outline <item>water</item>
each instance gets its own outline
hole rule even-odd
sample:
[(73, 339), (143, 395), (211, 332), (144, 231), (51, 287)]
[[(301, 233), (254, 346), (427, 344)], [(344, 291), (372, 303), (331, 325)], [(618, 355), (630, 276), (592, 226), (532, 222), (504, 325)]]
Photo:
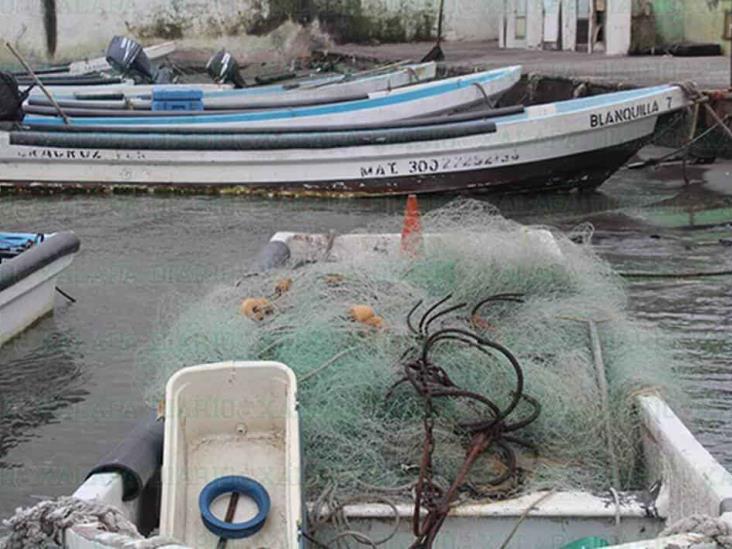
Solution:
[[(82, 240), (82, 251), (59, 285), (79, 301), (70, 306), (59, 295), (56, 313), (0, 349), (0, 516), (10, 515), (16, 506), (31, 504), (39, 498), (71, 493), (94, 464), (147, 412), (141, 400), (146, 381), (135, 369), (135, 357), (157, 331), (164, 330), (182, 307), (200, 297), (217, 283), (235, 280), (242, 260), (252, 257), (275, 230), (347, 231), (401, 212), (403, 200), (331, 201), (282, 200), (270, 201), (249, 198), (120, 196), (0, 197), (0, 226), (4, 230), (45, 231), (73, 229)], [(717, 166), (705, 173), (700, 169), (691, 175), (706, 182), (685, 189), (677, 179), (678, 168), (654, 172), (624, 172), (592, 194), (493, 200), (507, 216), (523, 222), (545, 223), (567, 228), (587, 219), (597, 227), (595, 243), (599, 251), (618, 268), (637, 271), (712, 270), (732, 267), (732, 248), (719, 245), (719, 238), (732, 238), (732, 200), (732, 166)], [(628, 285), (636, 317), (673, 333), (683, 344), (684, 366), (679, 377), (689, 385), (693, 406), (688, 419), (704, 444), (728, 467), (732, 467), (732, 435), (725, 427), (732, 415), (732, 308), (731, 277), (681, 281), (667, 280), (636, 281)], [(422, 200), (423, 210), (440, 206), (446, 198)]]

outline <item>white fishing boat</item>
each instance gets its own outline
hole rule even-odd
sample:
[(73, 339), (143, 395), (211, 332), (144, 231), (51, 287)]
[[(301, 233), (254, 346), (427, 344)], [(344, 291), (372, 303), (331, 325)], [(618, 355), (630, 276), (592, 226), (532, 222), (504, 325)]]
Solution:
[[(688, 105), (684, 91), (676, 86), (659, 86), (540, 105), (434, 119), (415, 119), (389, 124), (360, 124), (329, 130), (306, 127), (285, 132), (274, 127), (213, 134), (192, 132), (125, 133), (116, 125), (114, 131), (90, 132), (58, 127), (51, 131), (29, 131), (25, 129), (0, 133), (0, 179), (10, 185), (89, 187), (123, 186), (227, 189), (243, 193), (365, 196), (439, 192), (515, 192), (597, 187), (628, 160), (652, 137), (658, 118)], [(319, 116), (290, 120), (297, 126), (315, 122)], [(381, 120), (386, 108), (368, 110)], [(408, 118), (416, 112), (397, 110), (399, 118)], [(257, 124), (268, 124), (268, 114), (261, 114)], [(437, 99), (431, 106), (437, 109), (446, 106)], [(478, 93), (473, 85), (462, 91)]]
[[(68, 73), (71, 75), (80, 75), (95, 72), (104, 72), (112, 69), (105, 56), (97, 58), (86, 59), (73, 62), (68, 66)], [(177, 45), (175, 41), (169, 41), (144, 48), (144, 52), (150, 60), (158, 60), (170, 55), (176, 51)]]
[[(54, 98), (74, 100), (88, 98), (96, 100), (123, 98), (129, 95), (149, 95), (155, 90), (172, 90), (179, 89), (184, 86), (177, 84), (136, 84), (132, 79), (124, 79), (109, 84), (93, 85), (76, 85), (62, 86), (46, 85), (46, 88)], [(196, 83), (195, 88), (204, 92), (216, 92), (233, 89), (231, 84), (201, 83)], [(43, 91), (36, 87), (30, 91), (29, 98), (41, 100), (46, 97)]]
[[(48, 87), (54, 97), (60, 101), (95, 101), (149, 98), (154, 91), (176, 89), (190, 87), (203, 92), (204, 96), (224, 91), (234, 92), (238, 95), (284, 92), (293, 89), (313, 88), (341, 82), (374, 73), (365, 70), (364, 73), (356, 73), (352, 75), (335, 75), (324, 77), (315, 77), (305, 78), (283, 84), (256, 85), (249, 88), (234, 90), (234, 84), (223, 82), (204, 83), (198, 82), (187, 86), (180, 84), (136, 84), (131, 78), (122, 83), (97, 86), (88, 86)], [(46, 97), (42, 90), (34, 88), (29, 95), (30, 98), (40, 100)]]
[[(367, 76), (361, 78), (337, 79), (322, 85), (303, 85), (287, 90), (281, 87), (252, 88), (203, 92), (201, 101), (203, 110), (248, 110), (268, 108), (301, 106), (366, 99), (370, 93), (395, 89), (432, 80), (436, 77), (436, 63), (426, 63), (425, 64), (409, 65), (386, 73)], [(60, 97), (55, 98), (68, 116), (134, 116), (136, 111), (151, 111), (153, 106), (153, 96), (162, 89), (157, 87), (146, 97), (131, 97), (119, 99), (103, 99), (95, 100)], [(25, 112), (29, 114), (54, 114), (53, 106), (46, 97), (29, 98), (25, 106)], [(198, 85), (179, 85), (171, 89), (199, 91)], [(124, 112), (114, 113), (118, 110)]]
[[(146, 531), (159, 527), (161, 534), (148, 541), (156, 547), (213, 547), (218, 536), (207, 529), (210, 495), (203, 487), (224, 474), (259, 478), (270, 493), (271, 508), (263, 529), (244, 539), (228, 539), (230, 547), (309, 547), (311, 539), (299, 502), (298, 433), (294, 374), (280, 363), (228, 363), (183, 368), (167, 382), (163, 443), (161, 421), (153, 419), (145, 423), (91, 473), (72, 498), (48, 505), (46, 512), (75, 509), (77, 517), (56, 528), (50, 514), (45, 524), (57, 543), (70, 548), (119, 548), (144, 541), (125, 519)], [(499, 547), (547, 549), (609, 546), (627, 549), (717, 547), (715, 536), (729, 535), (732, 524), (732, 476), (705, 450), (657, 392), (649, 390), (633, 396), (641, 427), (638, 431), (647, 485), (640, 491), (587, 492), (554, 490), (510, 496), (493, 502), (467, 501), (451, 505), (434, 547)], [(378, 261), (403, 255), (408, 235), (367, 233), (350, 235), (277, 233), (253, 263), (253, 273), (285, 266), (327, 262), (330, 270), (342, 261)], [(342, 530), (320, 531), (321, 538), (389, 548), (411, 547), (413, 540), (414, 505), (376, 500), (342, 505)], [(530, 246), (541, 250), (543, 260), (562, 261), (562, 248), (548, 230), (527, 228), (513, 241), (513, 249)], [(159, 524), (149, 524), (149, 509), (155, 508), (155, 490), (144, 490), (160, 466), (160, 451), (163, 446), (161, 516)], [(221, 498), (212, 514), (235, 530), (244, 530), (244, 517), (230, 512), (228, 521), (223, 521), (229, 499)], [(260, 515), (263, 507), (257, 493), (241, 488), (250, 507), (247, 516)], [(310, 513), (330, 513), (321, 501), (307, 504)], [(420, 244), (428, 248), (442, 236), (426, 233)], [(672, 523), (680, 531), (657, 536)], [(20, 535), (29, 524), (13, 523)], [(223, 494), (241, 489), (222, 486)], [(678, 521), (690, 517), (687, 530)], [(248, 499), (258, 501), (256, 510)], [(108, 520), (115, 512), (120, 518)]]
[(56, 293), (56, 283), (59, 275), (72, 263), (74, 256), (79, 249), (79, 240), (73, 233), (66, 232), (46, 235), (11, 233), (0, 233), (0, 346), (17, 335), (53, 310)]
[[(105, 56), (96, 58), (88, 58), (72, 62), (66, 65), (61, 65), (45, 70), (38, 71), (38, 74), (52, 76), (80, 76), (92, 73), (106, 72), (112, 69)], [(144, 48), (145, 55), (151, 60), (157, 60), (165, 57), (175, 52), (177, 48), (176, 41), (168, 41)]]
[[(331, 104), (290, 108), (276, 108), (260, 111), (221, 114), (183, 112), (176, 116), (171, 113), (163, 113), (139, 111), (132, 116), (98, 117), (89, 118), (69, 117), (69, 126), (82, 128), (119, 128), (150, 130), (172, 128), (187, 130), (207, 129), (216, 132), (228, 129), (274, 128), (321, 127), (337, 128), (356, 124), (389, 122), (444, 113), (482, 103), (487, 104), (517, 83), (521, 75), (521, 67), (515, 66), (387, 91), (368, 93), (368, 98)], [(25, 117), (25, 124), (39, 128), (65, 125), (64, 120), (55, 116), (30, 115)]]

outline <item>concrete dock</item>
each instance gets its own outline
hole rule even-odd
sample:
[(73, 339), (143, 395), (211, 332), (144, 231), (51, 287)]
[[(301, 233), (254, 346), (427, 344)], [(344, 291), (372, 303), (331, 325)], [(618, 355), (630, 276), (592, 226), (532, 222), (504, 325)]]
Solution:
[[(598, 53), (590, 54), (577, 52), (509, 49), (500, 49), (496, 41), (477, 42), (444, 42), (443, 47), (446, 57), (443, 66), (450, 72), (470, 72), (517, 64), (523, 65), (525, 74), (537, 74), (542, 76), (568, 78), (602, 84), (635, 86), (648, 86), (672, 82), (693, 81), (702, 89), (726, 89), (730, 87), (730, 59), (724, 56), (706, 57), (642, 56), (614, 57)], [(407, 59), (419, 60), (433, 47), (434, 43), (424, 42), (372, 45), (348, 44), (336, 46), (329, 54), (347, 56), (363, 60), (385, 62)]]

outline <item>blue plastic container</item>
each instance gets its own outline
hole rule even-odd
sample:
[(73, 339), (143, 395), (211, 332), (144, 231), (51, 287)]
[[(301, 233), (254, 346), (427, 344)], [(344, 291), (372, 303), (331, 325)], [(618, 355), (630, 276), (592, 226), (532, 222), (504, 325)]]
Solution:
[(175, 90), (165, 89), (163, 90), (153, 90), (152, 97), (152, 111), (204, 111), (203, 96), (203, 90), (187, 89)]

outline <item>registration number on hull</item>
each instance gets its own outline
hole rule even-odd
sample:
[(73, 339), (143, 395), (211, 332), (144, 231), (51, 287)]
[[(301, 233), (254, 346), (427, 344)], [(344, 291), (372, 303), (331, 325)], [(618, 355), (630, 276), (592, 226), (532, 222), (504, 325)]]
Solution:
[(377, 177), (400, 176), (434, 174), (443, 172), (458, 171), (474, 168), (484, 168), (502, 165), (516, 162), (520, 160), (519, 152), (515, 152), (487, 155), (459, 155), (443, 158), (430, 158), (372, 164), (365, 165), (360, 167), (360, 177)]
[(141, 151), (124, 151), (114, 152), (111, 158), (105, 156), (102, 150), (92, 149), (41, 148), (34, 148), (27, 150), (20, 148), (17, 153), (17, 158), (28, 159), (39, 159), (67, 161), (119, 160), (134, 161), (141, 161), (146, 159), (145, 153)]

